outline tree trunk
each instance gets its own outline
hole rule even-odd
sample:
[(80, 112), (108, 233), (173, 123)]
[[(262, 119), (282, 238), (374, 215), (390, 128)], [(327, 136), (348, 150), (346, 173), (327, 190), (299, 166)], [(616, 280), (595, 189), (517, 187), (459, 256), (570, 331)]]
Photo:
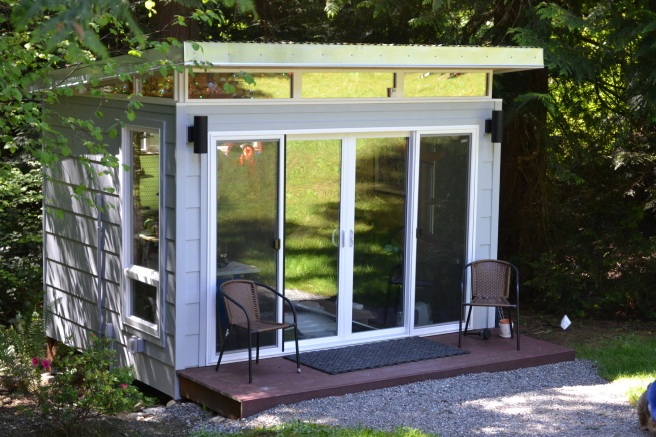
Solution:
[(183, 26), (177, 24), (178, 21), (177, 16), (189, 17), (194, 10), (175, 2), (167, 2), (165, 3), (157, 2), (157, 14), (153, 15), (153, 28), (158, 29), (157, 40), (164, 40), (168, 38), (175, 38), (180, 41), (189, 41), (198, 39), (199, 35), (199, 27), (196, 21), (188, 19), (185, 21), (187, 25)]
[(546, 196), (546, 154), (544, 137), (545, 133), (546, 113), (544, 107), (538, 104), (527, 105), (518, 110), (513, 100), (518, 96), (528, 92), (546, 93), (548, 89), (547, 74), (545, 70), (535, 70), (526, 72), (505, 74), (500, 81), (504, 96), (504, 110), (506, 120), (504, 138), (501, 148), (501, 166), (499, 226), (499, 245), (498, 256), (503, 259), (516, 258), (519, 254), (523, 258), (541, 252), (546, 242), (546, 230), (544, 203)]

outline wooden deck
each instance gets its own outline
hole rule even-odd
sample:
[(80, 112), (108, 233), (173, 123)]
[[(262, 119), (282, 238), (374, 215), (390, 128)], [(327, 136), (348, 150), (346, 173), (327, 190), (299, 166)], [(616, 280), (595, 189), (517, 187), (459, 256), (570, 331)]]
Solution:
[[(524, 336), (521, 337), (521, 350), (517, 352), (515, 339), (505, 339), (494, 335), (487, 341), (473, 335), (463, 338), (462, 348), (471, 353), (466, 355), (424, 361), (335, 375), (331, 375), (303, 366), (300, 375), (296, 371), (295, 363), (282, 358), (263, 359), (257, 365), (253, 362), (253, 384), (248, 384), (248, 362), (222, 364), (220, 372), (214, 372), (214, 367), (189, 368), (178, 372), (181, 395), (229, 418), (247, 417), (280, 404), (290, 404), (309, 399), (339, 395), (405, 384), (424, 380), (446, 378), (464, 374), (510, 370), (574, 360), (576, 355), (572, 349)], [(427, 338), (457, 347), (458, 333), (435, 336)]]

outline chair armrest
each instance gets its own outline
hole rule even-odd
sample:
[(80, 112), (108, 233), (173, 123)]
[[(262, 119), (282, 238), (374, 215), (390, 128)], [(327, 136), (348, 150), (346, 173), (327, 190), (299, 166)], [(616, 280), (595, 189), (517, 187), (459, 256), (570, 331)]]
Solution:
[(268, 285), (261, 283), (255, 282), (255, 286), (262, 287), (266, 289), (284, 300), (282, 301), (288, 303), (292, 311), (293, 316), (294, 324), (297, 324), (297, 317), (295, 309), (290, 299), (289, 299)]

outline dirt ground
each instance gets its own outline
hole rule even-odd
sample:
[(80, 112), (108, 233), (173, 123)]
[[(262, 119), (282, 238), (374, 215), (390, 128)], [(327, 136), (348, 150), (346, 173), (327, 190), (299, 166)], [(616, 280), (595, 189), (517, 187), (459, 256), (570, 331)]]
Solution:
[(525, 311), (520, 314), (521, 334), (569, 347), (575, 349), (577, 345), (598, 346), (603, 344), (605, 340), (629, 333), (642, 333), (647, 334), (656, 332), (656, 321), (647, 322), (626, 320), (600, 320), (578, 319), (572, 316), (568, 316), (572, 324), (564, 331), (560, 325), (563, 315), (556, 316), (541, 314), (529, 311)]
[[(566, 331), (559, 326), (562, 316), (554, 316), (524, 311), (521, 315), (521, 334), (574, 348), (578, 345), (602, 345), (605, 339), (612, 338), (618, 335), (634, 332), (652, 333), (656, 332), (656, 322), (642, 322), (607, 320), (580, 320), (570, 316), (571, 324)], [(77, 435), (82, 436), (113, 437), (135, 436), (150, 437), (168, 437), (188, 435), (188, 425), (182, 421), (150, 422), (124, 418), (103, 418), (94, 421), (78, 431)], [(31, 405), (29, 400), (12, 398), (9, 394), (0, 390), (0, 435), (7, 437), (22, 437), (33, 436), (46, 437), (64, 435), (60, 432), (51, 429), (43, 419), (27, 415), (23, 412)]]
[[(79, 427), (71, 436), (88, 437), (124, 437), (131, 436), (154, 437), (177, 437), (189, 435), (188, 425), (181, 421), (151, 422), (139, 421), (125, 417), (104, 417), (92, 420)], [(0, 435), (4, 437), (25, 437), (29, 436), (50, 437), (57, 437), (66, 436), (65, 432), (52, 428), (44, 418), (28, 414), (24, 411), (34, 406), (30, 399), (9, 397), (7, 393), (0, 392)]]

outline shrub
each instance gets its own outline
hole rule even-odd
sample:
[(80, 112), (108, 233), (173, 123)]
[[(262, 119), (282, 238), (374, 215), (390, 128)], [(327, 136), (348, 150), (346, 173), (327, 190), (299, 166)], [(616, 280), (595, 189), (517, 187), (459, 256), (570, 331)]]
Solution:
[(90, 344), (85, 350), (79, 351), (72, 348), (64, 347), (59, 349), (52, 365), (55, 378), (50, 384), (41, 386), (37, 392), (38, 410), (53, 421), (53, 425), (68, 434), (76, 429), (83, 421), (104, 415), (114, 415), (124, 412), (132, 411), (137, 403), (149, 403), (132, 383), (134, 379), (133, 367), (117, 367), (113, 346), (114, 340), (90, 334)]
[(22, 155), (7, 157), (5, 152), (0, 152), (0, 157), (4, 163), (11, 167), (8, 171), (0, 171), (0, 237), (0, 323), (5, 324), (19, 312), (27, 314), (42, 303), (42, 181), (41, 166), (34, 160)]
[[(44, 354), (46, 338), (45, 333), (45, 323), (41, 314), (34, 312), (30, 318), (25, 318), (19, 313), (8, 327), (0, 325), (0, 373), (2, 385), (11, 392), (29, 393), (34, 391), (38, 386), (43, 368), (43, 361), (38, 358)], [(38, 365), (34, 365), (34, 360), (38, 360)]]

